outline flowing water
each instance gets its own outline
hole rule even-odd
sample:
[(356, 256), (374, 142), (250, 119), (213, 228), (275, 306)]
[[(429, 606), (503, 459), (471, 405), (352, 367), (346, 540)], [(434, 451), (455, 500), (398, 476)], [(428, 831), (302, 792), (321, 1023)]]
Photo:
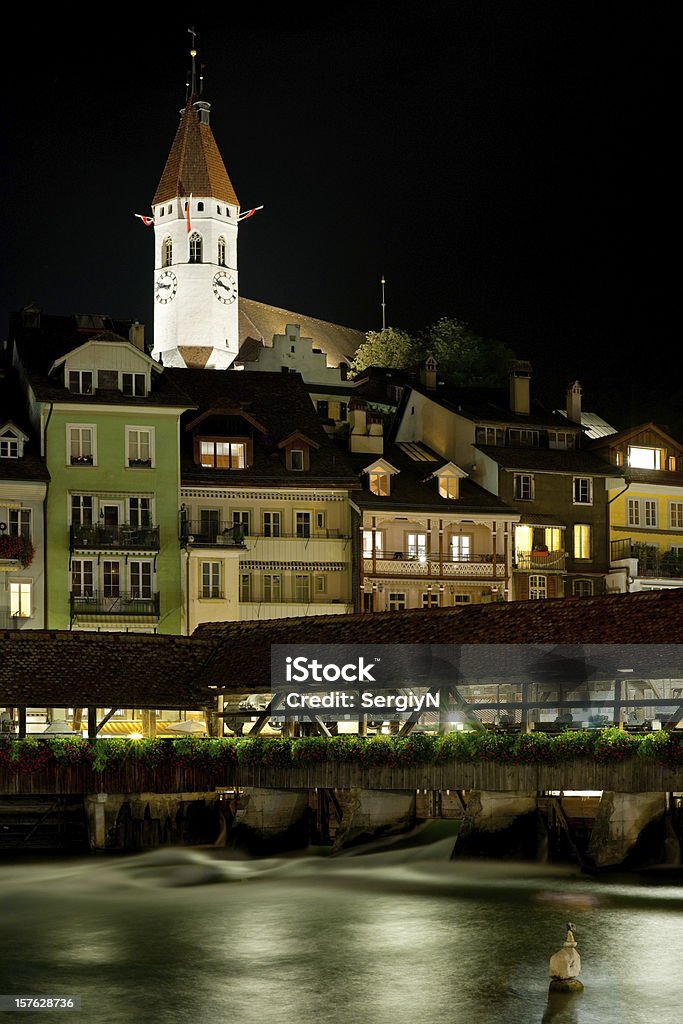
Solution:
[[(590, 880), (571, 868), (451, 861), (452, 837), (424, 843), (385, 844), (334, 857), (312, 853), (283, 859), (239, 860), (219, 850), (166, 849), (128, 857), (63, 860), (52, 857), (0, 864), (0, 994), (70, 995), (82, 998), (81, 1012), (30, 1012), (7, 1018), (102, 1024), (233, 1024), (651, 1024), (679, 1024), (683, 1019), (683, 881), (662, 874)], [(585, 992), (548, 1003), (548, 959), (563, 943), (568, 919), (575, 923)]]

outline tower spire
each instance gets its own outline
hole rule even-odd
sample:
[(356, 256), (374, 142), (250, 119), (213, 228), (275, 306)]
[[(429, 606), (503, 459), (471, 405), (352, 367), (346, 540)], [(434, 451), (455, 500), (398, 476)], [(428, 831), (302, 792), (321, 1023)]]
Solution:
[(191, 61), (191, 96), (197, 95), (196, 61), (197, 54), (196, 45), (196, 31), (192, 28), (188, 28), (188, 32), (192, 37), (192, 46), (190, 51)]

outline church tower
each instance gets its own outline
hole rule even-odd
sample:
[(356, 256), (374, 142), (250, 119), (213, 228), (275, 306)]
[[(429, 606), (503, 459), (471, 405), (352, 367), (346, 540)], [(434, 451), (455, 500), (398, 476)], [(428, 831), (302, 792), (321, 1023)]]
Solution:
[(180, 123), (152, 203), (155, 235), (154, 303), (155, 307), (153, 356), (167, 366), (224, 369), (232, 363), (239, 348), (237, 249), (239, 203), (210, 126), (210, 104), (195, 93), (195, 76), (193, 72), (191, 95), (180, 115)]

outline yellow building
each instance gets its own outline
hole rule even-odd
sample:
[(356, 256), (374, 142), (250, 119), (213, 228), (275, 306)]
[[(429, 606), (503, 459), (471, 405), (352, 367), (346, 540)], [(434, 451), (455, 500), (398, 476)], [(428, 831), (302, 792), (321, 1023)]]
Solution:
[(659, 589), (683, 586), (683, 446), (653, 423), (646, 423), (599, 439), (593, 448), (613, 464), (623, 468), (624, 480), (608, 480), (608, 498), (611, 557), (611, 575), (608, 581), (609, 589), (619, 592)]

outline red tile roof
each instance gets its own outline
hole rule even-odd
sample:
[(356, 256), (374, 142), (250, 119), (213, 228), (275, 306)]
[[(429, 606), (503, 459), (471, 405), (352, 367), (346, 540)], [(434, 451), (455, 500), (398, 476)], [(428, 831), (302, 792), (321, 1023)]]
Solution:
[(197, 97), (191, 97), (181, 115), (181, 119), (162, 175), (153, 199), (153, 205), (166, 202), (176, 197), (187, 197), (191, 194), (195, 197), (211, 197), (236, 206), (239, 202), (209, 124), (201, 123), (194, 103)]

